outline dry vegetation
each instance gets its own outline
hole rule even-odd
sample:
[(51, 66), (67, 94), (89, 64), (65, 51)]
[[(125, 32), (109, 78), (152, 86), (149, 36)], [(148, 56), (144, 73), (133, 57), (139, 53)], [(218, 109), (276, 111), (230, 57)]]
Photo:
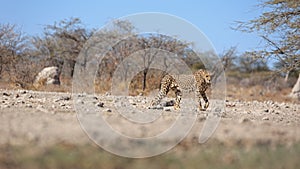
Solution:
[[(0, 124), (0, 134), (8, 136), (12, 140), (4, 142), (1, 136), (0, 155), (0, 168), (18, 168), (22, 169), (41, 168), (104, 168), (108, 169), (127, 168), (274, 168), (299, 168), (300, 143), (299, 126), (300, 119), (299, 100), (288, 97), (297, 80), (300, 70), (299, 41), (299, 0), (269, 0), (262, 3), (262, 7), (266, 7), (270, 11), (251, 21), (238, 23), (237, 29), (246, 32), (259, 32), (266, 43), (262, 50), (247, 52), (238, 55), (237, 47), (233, 47), (220, 54), (221, 61), (224, 66), (227, 81), (226, 112), (223, 117), (220, 127), (210, 142), (201, 146), (197, 144), (193, 135), (170, 151), (157, 157), (138, 160), (118, 157), (100, 149), (83, 138), (87, 139), (80, 129), (71, 103), (72, 81), (76, 59), (87, 40), (97, 33), (94, 29), (86, 29), (78, 18), (71, 18), (44, 27), (44, 32), (42, 36), (32, 37), (25, 36), (17, 25), (0, 23), (0, 118), (6, 122)], [(121, 37), (130, 37), (120, 41), (108, 51), (99, 64), (93, 87), (106, 106), (112, 100), (104, 94), (111, 91), (112, 76), (119, 64), (133, 53), (142, 51), (139, 56), (143, 59), (143, 69), (129, 81), (129, 96), (135, 101), (141, 97), (145, 97), (146, 102), (150, 93), (159, 88), (161, 78), (168, 72), (169, 65), (165, 63), (165, 70), (152, 69), (151, 65), (159, 53), (147, 51), (153, 48), (176, 54), (193, 71), (201, 68), (205, 68), (198, 56), (209, 58), (210, 53), (192, 52), (192, 42), (183, 42), (165, 35), (155, 34), (136, 35), (134, 26), (127, 21), (114, 21), (110, 30), (104, 30), (99, 38), (101, 42), (116, 41)], [(57, 66), (60, 70), (60, 77), (61, 85), (51, 85), (35, 88), (33, 84), (35, 77), (43, 68), (49, 66)], [(37, 138), (29, 141), (25, 139), (28, 133), (17, 127), (24, 125), (31, 129), (41, 130), (36, 132)], [(53, 137), (55, 142), (46, 146), (35, 146), (46, 142)], [(197, 125), (203, 124), (204, 117), (199, 117)], [(43, 129), (48, 129), (52, 132), (48, 138)], [(84, 143), (72, 142), (71, 136)], [(272, 38), (277, 33), (284, 35), (278, 38)], [(117, 116), (113, 109), (110, 116)], [(63, 135), (58, 132), (53, 132), (54, 129), (61, 131)], [(69, 99), (61, 101), (61, 96)], [(125, 87), (126, 83), (118, 85)], [(62, 128), (57, 129), (56, 125)]]

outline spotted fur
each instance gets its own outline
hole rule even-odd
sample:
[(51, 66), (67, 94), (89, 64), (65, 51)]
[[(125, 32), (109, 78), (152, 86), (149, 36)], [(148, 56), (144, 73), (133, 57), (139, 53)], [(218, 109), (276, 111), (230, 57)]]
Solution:
[[(162, 99), (167, 95), (170, 90), (174, 91), (176, 96), (175, 99), (174, 109), (179, 109), (180, 107), (180, 103), (182, 95), (182, 91), (185, 90), (189, 92), (192, 91), (196, 91), (196, 97), (198, 98), (199, 108), (201, 110), (205, 110), (209, 107), (209, 102), (206, 95), (206, 90), (210, 87), (211, 83), (211, 76), (208, 71), (201, 69), (197, 70), (193, 75), (182, 75), (174, 76), (168, 75), (164, 76), (161, 82), (161, 87), (158, 94), (155, 98), (151, 103), (151, 106), (155, 106), (159, 104)], [(201, 96), (205, 102), (204, 108), (202, 108), (201, 101)]]

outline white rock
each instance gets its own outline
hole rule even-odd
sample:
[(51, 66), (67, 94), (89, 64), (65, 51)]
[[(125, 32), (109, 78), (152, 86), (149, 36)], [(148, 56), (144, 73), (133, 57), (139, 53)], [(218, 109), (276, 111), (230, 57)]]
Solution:
[(267, 120), (265, 121), (269, 120), (269, 117), (263, 117), (262, 120)]
[(171, 108), (169, 107), (163, 107), (163, 110), (166, 111), (171, 111)]
[(52, 84), (60, 84), (59, 75), (59, 71), (58, 67), (54, 66), (50, 67), (48, 67), (44, 68), (41, 72), (39, 72), (34, 81), (33, 86), (37, 88), (41, 86)]
[(26, 107), (30, 108), (34, 107), (30, 104), (26, 104)]

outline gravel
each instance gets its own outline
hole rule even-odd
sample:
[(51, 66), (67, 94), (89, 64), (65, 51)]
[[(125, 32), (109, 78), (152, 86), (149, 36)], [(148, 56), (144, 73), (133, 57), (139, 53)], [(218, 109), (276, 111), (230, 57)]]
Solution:
[[(102, 112), (109, 123), (126, 133), (134, 133), (134, 136), (144, 136), (146, 133), (153, 134), (152, 130), (160, 131), (167, 128), (171, 125), (172, 120), (176, 120), (178, 116), (178, 111), (174, 110), (172, 106), (174, 102), (167, 98), (162, 101), (162, 105), (147, 110), (152, 98), (141, 95), (135, 97), (131, 96), (127, 96), (124, 100), (108, 93), (104, 95), (89, 95), (85, 93), (76, 95), (76, 100), (71, 93), (47, 92), (43, 92), (24, 90), (4, 90), (0, 89), (0, 119), (1, 117), (0, 129), (1, 135), (0, 140), (0, 144), (7, 144), (7, 142), (18, 145), (33, 143), (44, 146), (53, 144), (57, 142), (67, 142), (79, 144), (85, 144), (91, 142), (89, 138), (82, 129), (78, 121), (75, 107), (79, 108), (83, 105), (89, 105), (86, 109), (98, 111), (97, 118), (100, 118)], [(226, 100), (225, 111), (222, 115), (221, 121), (217, 129), (211, 138), (220, 142), (227, 144), (239, 141), (249, 144), (255, 144), (264, 139), (268, 139), (275, 144), (284, 144), (288, 145), (300, 141), (300, 105), (291, 103), (282, 103), (271, 101), (260, 102), (255, 100), (251, 101), (230, 100)], [(155, 127), (150, 129), (144, 128), (140, 131), (141, 127), (133, 128), (126, 127), (127, 121), (120, 113), (119, 106), (132, 112), (129, 116), (146, 117), (152, 112), (160, 118), (154, 119), (159, 123)], [(208, 112), (195, 111), (198, 119), (188, 136), (192, 140), (199, 135), (200, 130), (204, 123)], [(276, 133), (285, 133), (284, 137), (279, 137)], [(194, 113), (186, 113), (182, 116), (192, 116)], [(192, 111), (197, 108), (190, 108), (188, 112)], [(182, 104), (188, 102), (184, 98)], [(210, 106), (208, 110), (212, 110)], [(185, 106), (181, 105), (182, 109)]]

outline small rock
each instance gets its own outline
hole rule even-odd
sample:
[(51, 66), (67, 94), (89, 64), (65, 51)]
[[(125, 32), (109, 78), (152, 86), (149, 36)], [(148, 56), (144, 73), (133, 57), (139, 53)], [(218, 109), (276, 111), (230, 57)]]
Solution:
[(163, 109), (164, 107), (160, 105), (155, 105), (157, 106), (152, 106), (146, 107), (149, 109)]
[(5, 92), (4, 91), (3, 96), (10, 96), (11, 94)]
[(22, 100), (19, 100), (15, 103), (19, 103), (24, 104), (26, 102)]
[(30, 108), (34, 107), (30, 104), (26, 104), (26, 107)]
[(10, 106), (8, 105), (3, 105), (3, 108), (10, 108)]
[(84, 101), (82, 100), (76, 100), (76, 104), (84, 104)]
[(65, 103), (61, 103), (60, 106), (63, 107), (67, 105)]
[(106, 112), (112, 112), (112, 110), (110, 109), (106, 109)]
[(275, 112), (275, 114), (278, 114), (276, 115), (281, 114), (279, 112)]
[(26, 94), (28, 92), (26, 90), (22, 90), (18, 93), (22, 94)]
[(164, 107), (163, 110), (166, 111), (171, 111), (171, 108), (169, 107)]
[(166, 102), (165, 106), (174, 106), (175, 102), (176, 101), (173, 100)]
[(104, 107), (104, 103), (103, 102), (99, 102), (95, 104), (97, 105), (96, 106), (100, 107)]
[(82, 94), (78, 94), (77, 97), (85, 97), (86, 95), (86, 93), (80, 93)]
[(56, 102), (65, 100), (63, 101), (67, 101), (71, 99), (71, 97), (69, 96), (63, 96), (59, 98), (54, 101)]
[(269, 117), (263, 117), (262, 120), (266, 120), (265, 121), (269, 120)]
[(200, 122), (206, 120), (206, 116), (204, 115), (200, 116), (199, 115), (198, 121)]
[(34, 97), (35, 96), (31, 95), (28, 97), (29, 99), (34, 98)]
[(135, 101), (130, 99), (129, 102), (131, 105), (137, 105)]
[(280, 106), (285, 106), (285, 103), (281, 103)]
[(269, 109), (265, 109), (264, 112), (269, 112)]
[(71, 107), (70, 106), (66, 106), (63, 108), (67, 109), (71, 109)]
[(250, 122), (250, 119), (249, 119), (245, 117), (244, 117), (240, 119), (239, 122), (240, 123), (245, 123)]

